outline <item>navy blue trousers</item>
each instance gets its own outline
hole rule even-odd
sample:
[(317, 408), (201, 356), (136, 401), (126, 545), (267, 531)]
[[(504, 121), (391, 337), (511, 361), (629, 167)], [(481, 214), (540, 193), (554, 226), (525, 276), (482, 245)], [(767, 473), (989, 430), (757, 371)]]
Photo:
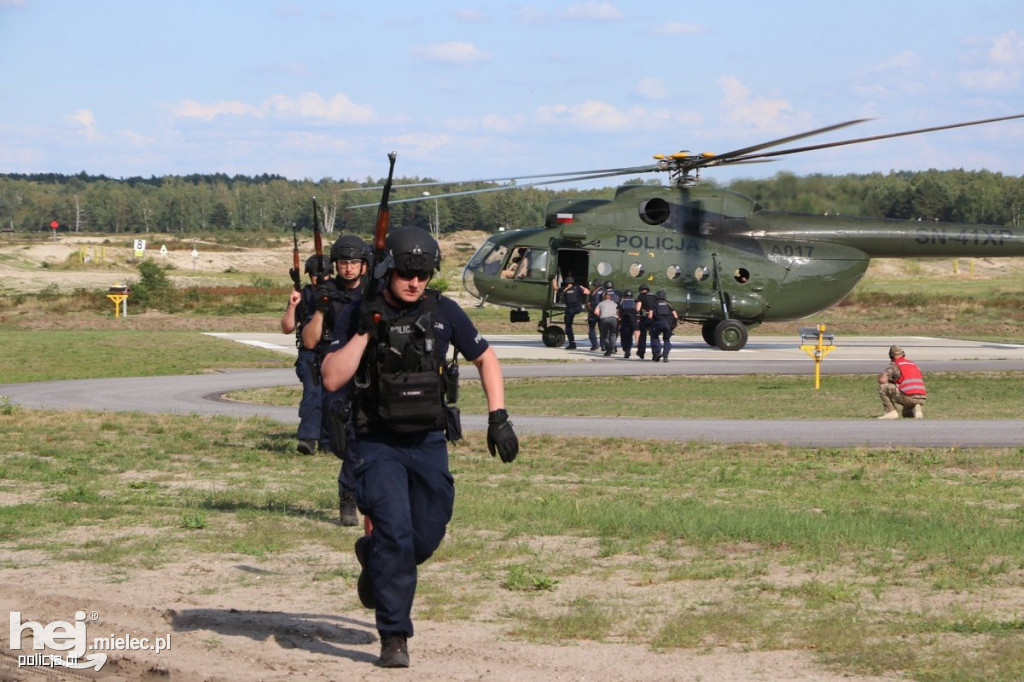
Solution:
[(316, 352), (300, 347), (295, 366), (296, 375), (302, 383), (303, 389), (298, 411), (299, 423), (297, 434), (299, 440), (319, 441), (321, 437), (321, 427), (322, 401), (321, 388), (316, 367)]
[(672, 324), (667, 321), (663, 321), (655, 320), (652, 324), (650, 329), (652, 350), (654, 355), (667, 358), (671, 349)]
[(452, 515), (454, 502), (454, 480), (449, 470), (447, 444), (443, 431), (432, 431), (424, 434), (408, 435), (376, 433), (357, 436), (354, 447), (355, 492), (358, 509), (373, 523), (366, 570), (371, 580), (376, 606), (376, 625), (379, 633), (414, 636), (411, 613), (417, 582), (417, 566), (431, 557), (441, 543)]

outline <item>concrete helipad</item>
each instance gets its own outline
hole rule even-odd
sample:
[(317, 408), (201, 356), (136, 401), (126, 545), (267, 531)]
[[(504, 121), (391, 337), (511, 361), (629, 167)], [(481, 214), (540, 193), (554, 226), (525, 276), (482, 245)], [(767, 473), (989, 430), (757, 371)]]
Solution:
[[(632, 358), (626, 361), (621, 352), (606, 358), (602, 353), (589, 351), (589, 343), (584, 341), (577, 350), (544, 347), (537, 334), (521, 335), (488, 335), (488, 339), (501, 359), (529, 360), (585, 363), (586, 368), (566, 369), (552, 372), (558, 374), (592, 373), (605, 374), (624, 372), (652, 373), (656, 367), (660, 373), (691, 373), (697, 366), (705, 373), (793, 373), (813, 371), (813, 360), (800, 348), (801, 340), (795, 332), (791, 337), (752, 335), (745, 349), (734, 352), (726, 352), (707, 345), (699, 336), (673, 336), (669, 364), (662, 366)], [(1024, 370), (1024, 344), (991, 343), (933, 337), (910, 337), (894, 335), (890, 337), (864, 336), (834, 338), (835, 349), (826, 356), (821, 367), (822, 373), (856, 373), (871, 371), (879, 372), (886, 365), (888, 347), (895, 343), (903, 347), (908, 357), (931, 371), (951, 371), (961, 369), (979, 371)], [(294, 355), (296, 351), (291, 335), (259, 333), (216, 333), (211, 336)]]

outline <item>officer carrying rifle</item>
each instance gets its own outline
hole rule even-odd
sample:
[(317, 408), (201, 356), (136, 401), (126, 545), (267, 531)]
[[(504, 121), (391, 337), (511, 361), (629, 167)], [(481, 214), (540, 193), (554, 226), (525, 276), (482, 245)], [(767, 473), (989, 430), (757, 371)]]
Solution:
[[(477, 367), (488, 406), (487, 444), (491, 454), (510, 464), (518, 453), (519, 443), (505, 409), (502, 369), (495, 353), (456, 302), (426, 287), (441, 263), (440, 247), (426, 230), (406, 226), (387, 234), (389, 177), (378, 213), (370, 280), (362, 299), (344, 308), (336, 324), (332, 344), (321, 366), (325, 389), (335, 390), (352, 380), (352, 452), (355, 459), (355, 496), (360, 511), (369, 518), (373, 531), (356, 541), (355, 552), (362, 567), (357, 590), (363, 606), (376, 610), (376, 624), (381, 640), (381, 667), (409, 667), (408, 638), (414, 635), (411, 612), (417, 581), (417, 566), (429, 559), (442, 541), (454, 507), (454, 480), (449, 470), (447, 441), (461, 438), (457, 401), (457, 357), (459, 353)], [(446, 360), (449, 347), (454, 347), (453, 360)]]

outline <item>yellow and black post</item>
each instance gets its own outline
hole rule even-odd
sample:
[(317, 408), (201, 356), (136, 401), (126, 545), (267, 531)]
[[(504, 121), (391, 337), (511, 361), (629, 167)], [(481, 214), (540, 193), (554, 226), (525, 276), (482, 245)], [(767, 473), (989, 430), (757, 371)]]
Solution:
[(806, 351), (815, 363), (815, 389), (820, 389), (820, 365), (827, 354), (836, 348), (833, 334), (826, 332), (826, 324), (819, 324), (815, 327), (806, 327), (798, 328), (802, 344), (799, 349)]

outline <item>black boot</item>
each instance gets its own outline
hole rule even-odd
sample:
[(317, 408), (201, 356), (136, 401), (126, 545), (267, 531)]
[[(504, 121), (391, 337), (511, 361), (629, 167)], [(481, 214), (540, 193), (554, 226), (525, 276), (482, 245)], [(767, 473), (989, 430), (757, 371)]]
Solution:
[(355, 501), (353, 495), (349, 493), (341, 494), (339, 506), (340, 506), (340, 521), (342, 526), (357, 526), (359, 523)]

